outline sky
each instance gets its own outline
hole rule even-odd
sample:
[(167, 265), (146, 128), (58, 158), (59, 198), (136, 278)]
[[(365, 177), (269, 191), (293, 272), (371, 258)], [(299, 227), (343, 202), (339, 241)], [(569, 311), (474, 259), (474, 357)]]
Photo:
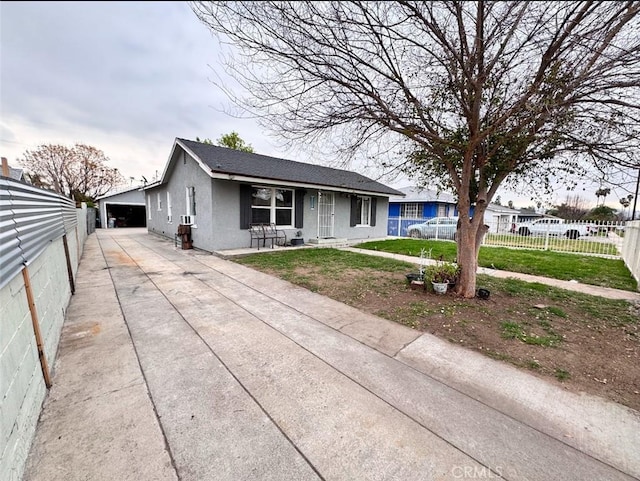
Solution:
[[(34, 150), (41, 144), (87, 144), (102, 150), (109, 159), (108, 165), (118, 168), (128, 182), (137, 184), (143, 176), (149, 180), (161, 175), (176, 137), (191, 139), (202, 138), (218, 139), (221, 135), (235, 131), (259, 153), (298, 161), (328, 164), (332, 159), (317, 160), (302, 147), (295, 151), (285, 150), (277, 137), (259, 126), (255, 120), (228, 114), (234, 109), (224, 92), (211, 81), (219, 78), (233, 89), (233, 80), (225, 74), (221, 57), (222, 50), (216, 39), (196, 17), (186, 2), (0, 2), (0, 155), (7, 158), (11, 167), (20, 167), (19, 160), (26, 150)], [(511, 199), (517, 208), (532, 205), (530, 197), (501, 190), (500, 195), (503, 205)], [(595, 204), (594, 192), (597, 186), (586, 185), (575, 191), (589, 203)], [(618, 209), (617, 199), (628, 193), (614, 189), (606, 204)], [(382, 182), (397, 188), (411, 185), (411, 181), (401, 178)], [(566, 197), (567, 191), (560, 188), (551, 202), (562, 202)], [(355, 162), (350, 168), (365, 175), (371, 175)]]

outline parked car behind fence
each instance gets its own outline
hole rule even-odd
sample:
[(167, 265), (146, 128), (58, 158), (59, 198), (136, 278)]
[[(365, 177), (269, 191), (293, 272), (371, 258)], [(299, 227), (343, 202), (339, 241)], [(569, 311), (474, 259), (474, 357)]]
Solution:
[(407, 228), (407, 235), (414, 238), (435, 239), (444, 239), (455, 240), (458, 221), (458, 217), (436, 217), (425, 221), (427, 222), (409, 225)]

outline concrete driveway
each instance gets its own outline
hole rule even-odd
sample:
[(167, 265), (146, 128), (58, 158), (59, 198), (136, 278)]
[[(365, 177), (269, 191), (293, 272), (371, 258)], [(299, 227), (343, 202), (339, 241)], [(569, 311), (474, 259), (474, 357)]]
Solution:
[(345, 480), (427, 480), (492, 479), (552, 481), (627, 480), (640, 478), (640, 415), (635, 411), (599, 398), (568, 393), (562, 388), (436, 338), (362, 312), (267, 275), (202, 252), (177, 250), (172, 243), (137, 229), (98, 230), (87, 242), (55, 365), (54, 384), (44, 405), (24, 480)]

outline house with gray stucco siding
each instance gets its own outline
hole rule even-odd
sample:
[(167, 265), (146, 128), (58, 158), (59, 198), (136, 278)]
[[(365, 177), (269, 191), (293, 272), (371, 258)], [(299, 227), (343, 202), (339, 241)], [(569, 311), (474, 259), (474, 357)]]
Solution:
[(305, 242), (322, 242), (329, 239), (362, 240), (386, 237), (389, 196), (404, 195), (396, 190), (354, 172), (245, 152), (198, 142), (177, 138), (159, 182), (145, 188), (147, 211), (147, 227), (149, 232), (173, 239), (180, 225), (190, 225), (193, 247), (211, 252), (228, 249), (244, 248), (251, 246), (250, 223), (273, 223), (291, 239), (299, 230)]

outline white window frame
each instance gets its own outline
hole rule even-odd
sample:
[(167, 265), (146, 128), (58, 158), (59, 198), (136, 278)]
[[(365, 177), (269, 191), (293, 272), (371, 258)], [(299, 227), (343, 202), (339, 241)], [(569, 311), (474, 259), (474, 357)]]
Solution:
[(168, 191), (166, 192), (167, 210), (167, 221), (170, 225), (172, 222), (172, 208), (170, 192)]
[(147, 194), (147, 202), (146, 209), (147, 207), (148, 220), (152, 220), (151, 207), (152, 202), (151, 201), (151, 195), (149, 194)]
[(157, 210), (160, 211), (162, 210), (162, 203), (161, 192), (158, 192), (157, 195)]
[(414, 219), (418, 219), (422, 217), (422, 216), (419, 212), (422, 205), (418, 203), (401, 203), (401, 217), (405, 218)]
[[(295, 218), (295, 190), (281, 187), (273, 187), (257, 185), (253, 185), (252, 188), (257, 189), (266, 189), (271, 191), (270, 200), (270, 206), (262, 205), (253, 205), (253, 195), (252, 198), (251, 209), (260, 209), (269, 210), (270, 212), (269, 218), (271, 223), (283, 228), (294, 228)], [(276, 205), (276, 190), (291, 192), (291, 207), (281, 206)], [(291, 224), (276, 224), (276, 216), (277, 210), (291, 210)]]
[[(367, 196), (358, 196), (360, 212), (360, 222), (355, 227), (369, 227), (371, 220), (371, 197)], [(366, 211), (365, 208), (365, 202), (366, 204)]]
[(195, 190), (195, 186), (187, 186), (186, 189), (186, 214), (189, 218), (193, 227), (197, 227), (196, 224), (196, 209)]

